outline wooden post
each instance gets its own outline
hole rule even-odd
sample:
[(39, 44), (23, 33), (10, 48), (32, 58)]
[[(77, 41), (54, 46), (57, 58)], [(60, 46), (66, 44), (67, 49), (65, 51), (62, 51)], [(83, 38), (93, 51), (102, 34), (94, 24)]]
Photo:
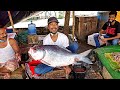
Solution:
[(12, 29), (13, 27), (13, 32), (15, 32), (14, 26), (12, 18), (10, 11), (8, 11), (8, 15), (11, 23)]
[(65, 14), (65, 16), (64, 27), (64, 31), (63, 31), (65, 35), (66, 33), (67, 37), (69, 33), (69, 27), (70, 15), (70, 11), (66, 11)]
[(72, 35), (73, 39), (72, 39), (74, 42), (75, 32), (74, 34), (75, 30), (75, 18), (74, 11), (72, 11), (73, 24), (72, 29)]

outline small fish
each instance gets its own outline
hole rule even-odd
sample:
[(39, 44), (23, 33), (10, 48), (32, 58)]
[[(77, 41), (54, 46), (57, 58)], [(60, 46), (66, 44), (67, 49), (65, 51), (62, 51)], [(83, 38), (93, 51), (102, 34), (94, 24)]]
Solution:
[(65, 48), (57, 46), (58, 45), (36, 45), (32, 47), (31, 47), (28, 52), (31, 57), (35, 60), (41, 60), (41, 62), (49, 66), (53, 67), (57, 67), (66, 66), (76, 63), (76, 61), (81, 61), (89, 64), (93, 64), (92, 63), (90, 60), (90, 59), (83, 55), (73, 53)]

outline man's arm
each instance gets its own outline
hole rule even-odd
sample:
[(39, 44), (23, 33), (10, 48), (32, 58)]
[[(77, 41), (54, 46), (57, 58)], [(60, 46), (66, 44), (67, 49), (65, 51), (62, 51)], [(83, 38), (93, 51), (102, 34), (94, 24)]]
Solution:
[(118, 33), (117, 36), (109, 38), (105, 38), (108, 40), (119, 39), (120, 37), (120, 33)]
[(20, 53), (21, 53), (18, 45), (15, 39), (11, 38), (8, 40), (10, 41), (10, 45), (11, 45), (15, 53), (15, 55), (17, 59), (21, 59)]
[(15, 52), (16, 53), (20, 53), (20, 50), (18, 45), (15, 39), (10, 38), (10, 40), (9, 38), (10, 44)]
[(106, 31), (108, 24), (107, 26), (107, 21), (103, 26), (99, 32), (100, 36), (103, 34), (106, 34), (105, 29)]

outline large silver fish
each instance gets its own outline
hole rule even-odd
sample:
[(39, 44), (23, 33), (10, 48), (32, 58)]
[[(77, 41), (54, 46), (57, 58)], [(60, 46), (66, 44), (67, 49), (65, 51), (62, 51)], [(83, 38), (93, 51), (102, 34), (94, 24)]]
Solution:
[(86, 57), (82, 55), (78, 54), (71, 53), (70, 51), (65, 48), (60, 47), (56, 45), (36, 45), (32, 47), (31, 47), (28, 52), (31, 57), (35, 60), (41, 60), (41, 62), (50, 66), (54, 67), (58, 67), (70, 65), (76, 63), (76, 61), (82, 61), (89, 64), (92, 64), (92, 62)]

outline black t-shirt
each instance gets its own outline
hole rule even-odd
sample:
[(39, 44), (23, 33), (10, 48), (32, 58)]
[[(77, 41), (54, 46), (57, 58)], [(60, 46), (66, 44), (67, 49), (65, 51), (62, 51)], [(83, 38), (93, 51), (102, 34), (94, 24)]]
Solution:
[(113, 24), (112, 26), (110, 22), (106, 22), (103, 26), (102, 29), (105, 30), (107, 35), (111, 37), (117, 36), (117, 33), (120, 33), (120, 23), (117, 21), (116, 20), (114, 26)]

